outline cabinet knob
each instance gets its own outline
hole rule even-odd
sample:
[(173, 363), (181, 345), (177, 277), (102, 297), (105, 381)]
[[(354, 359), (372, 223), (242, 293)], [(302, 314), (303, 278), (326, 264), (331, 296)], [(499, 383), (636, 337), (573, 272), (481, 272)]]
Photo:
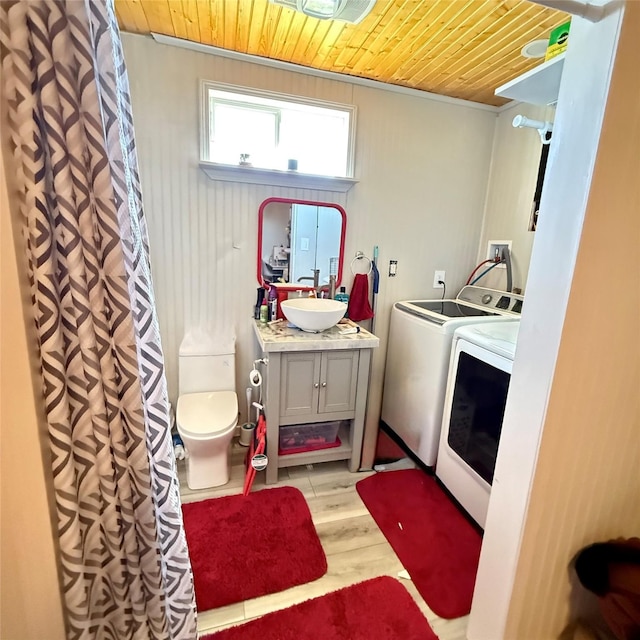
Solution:
[(326, 382), (322, 382), (322, 385), (320, 386), (325, 387), (327, 386), (327, 383)]
[(319, 386), (320, 385), (316, 382), (315, 384), (314, 382), (314, 388), (318, 388)]

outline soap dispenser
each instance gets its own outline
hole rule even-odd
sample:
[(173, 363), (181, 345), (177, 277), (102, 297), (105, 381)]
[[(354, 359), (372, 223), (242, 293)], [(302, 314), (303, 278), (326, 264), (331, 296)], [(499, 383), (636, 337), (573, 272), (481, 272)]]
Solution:
[(341, 285), (339, 293), (335, 294), (335, 299), (345, 303), (348, 304), (349, 299), (349, 295), (346, 293), (346, 289), (343, 285), (342, 287)]
[(265, 299), (264, 298), (260, 307), (260, 322), (264, 324), (268, 323), (268, 309), (267, 300)]
[[(339, 301), (343, 302), (348, 305), (349, 301), (349, 296), (346, 292), (346, 288), (343, 286), (340, 287), (340, 292), (335, 295), (335, 299)], [(346, 311), (344, 316), (345, 318), (347, 317), (347, 313)]]

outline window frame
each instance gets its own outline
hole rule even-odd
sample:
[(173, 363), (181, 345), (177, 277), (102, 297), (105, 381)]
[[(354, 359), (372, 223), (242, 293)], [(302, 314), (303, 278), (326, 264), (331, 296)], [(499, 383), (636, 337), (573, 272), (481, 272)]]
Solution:
[[(308, 175), (315, 175), (319, 178), (335, 178), (349, 180), (354, 179), (355, 134), (357, 109), (355, 105), (338, 103), (329, 101), (235, 85), (206, 80), (201, 80), (200, 156), (200, 162), (208, 164), (220, 164), (210, 159), (210, 136), (212, 120), (212, 112), (209, 107), (209, 89), (234, 93), (299, 105), (347, 111), (349, 115), (349, 129), (347, 143), (347, 149), (346, 176), (326, 176), (319, 174), (304, 174)], [(278, 172), (278, 170), (262, 168), (259, 170)], [(232, 104), (232, 100), (226, 99), (223, 100)], [(257, 104), (255, 108), (265, 106)]]

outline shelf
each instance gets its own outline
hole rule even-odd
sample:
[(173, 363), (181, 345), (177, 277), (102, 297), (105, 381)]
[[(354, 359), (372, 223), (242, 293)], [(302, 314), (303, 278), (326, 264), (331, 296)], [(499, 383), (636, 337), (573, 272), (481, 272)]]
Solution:
[(530, 104), (543, 105), (554, 105), (557, 101), (565, 54), (562, 53), (499, 87), (495, 91), (496, 96), (507, 98)]
[(341, 443), (339, 447), (335, 447), (298, 453), (286, 454), (282, 454), (278, 456), (278, 468), (319, 463), (323, 462), (350, 459), (352, 454), (351, 435), (351, 420), (348, 426), (341, 425), (338, 433)]
[(281, 171), (200, 161), (199, 165), (202, 170), (210, 179), (214, 180), (284, 187), (320, 190), (345, 193), (351, 189), (358, 181), (354, 179), (301, 173), (293, 171)]

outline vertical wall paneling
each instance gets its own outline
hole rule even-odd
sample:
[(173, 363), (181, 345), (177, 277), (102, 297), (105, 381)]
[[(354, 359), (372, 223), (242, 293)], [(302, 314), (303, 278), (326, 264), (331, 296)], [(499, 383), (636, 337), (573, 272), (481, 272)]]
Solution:
[[(636, 54), (640, 7), (634, 3), (616, 5), (597, 23), (574, 17), (554, 125), (555, 148), (551, 150), (514, 364), (467, 635), (470, 640), (494, 640), (500, 638), (558, 638), (578, 615), (572, 582), (571, 560), (579, 549), (593, 542), (638, 535), (640, 513), (638, 509), (640, 450), (638, 445), (639, 407), (638, 324), (639, 292), (636, 253), (638, 233), (638, 112), (636, 107), (639, 84)], [(606, 291), (606, 300), (616, 300), (615, 311), (601, 299)]]
[[(592, 150), (593, 172), (585, 189), (580, 182), (579, 192), (585, 195), (586, 206), (565, 322), (532, 491), (507, 630), (513, 637), (557, 637), (563, 628), (586, 612), (575, 606), (575, 595), (585, 591), (571, 584), (570, 560), (585, 545), (614, 538), (637, 536), (640, 529), (640, 443), (638, 437), (640, 426), (640, 340), (637, 333), (640, 314), (640, 274), (635, 256), (640, 235), (640, 221), (638, 217), (640, 161), (637, 151), (640, 144), (640, 79), (637, 72), (637, 35), (640, 31), (640, 5), (628, 2), (623, 12), (614, 12), (599, 24), (576, 20), (576, 55), (569, 63), (565, 99), (569, 96), (579, 104), (600, 105), (592, 88), (594, 81), (606, 100), (599, 140)], [(572, 169), (582, 178), (574, 156), (581, 148), (570, 143), (570, 134), (598, 130), (593, 120), (586, 122), (579, 109), (566, 108), (562, 116), (560, 141), (565, 142), (566, 156), (556, 160), (556, 172), (565, 185), (575, 181)], [(571, 202), (550, 183), (555, 202), (546, 204), (549, 216), (563, 216)], [(607, 298), (617, 300), (616, 319), (611, 319), (607, 305), (593, 304), (593, 291), (606, 291)], [(541, 621), (534, 611), (546, 611)], [(592, 50), (595, 41), (602, 49)]]
[[(0, 152), (0, 210), (1, 214), (0, 289), (0, 353), (2, 357), (0, 383), (0, 437), (2, 442), (0, 462), (0, 496), (2, 529), (0, 557), (0, 574), (2, 578), (2, 591), (0, 601), (0, 638), (13, 638), (62, 640), (66, 637), (57, 563), (54, 504), (47, 433), (41, 389), (41, 379), (35, 351), (36, 340), (31, 308), (25, 255), (21, 245), (16, 254), (10, 210), (10, 194), (18, 193), (5, 178), (3, 157)], [(20, 213), (14, 209), (15, 219), (21, 221)]]
[[(553, 121), (555, 108), (529, 105), (521, 103), (501, 110), (497, 118), (483, 226), (478, 249), (477, 263), (482, 262), (486, 258), (487, 244), (490, 240), (512, 240), (513, 286), (525, 290), (535, 232), (528, 231), (529, 219), (533, 200), (542, 145), (537, 131), (529, 128), (514, 128), (511, 123), (516, 115), (523, 115), (532, 119)], [(478, 285), (502, 290), (506, 289), (506, 270), (502, 267), (496, 267), (479, 281)]]
[[(360, 184), (349, 192), (349, 225), (357, 228), (357, 235), (348, 235), (347, 256), (353, 256), (356, 250), (362, 250), (370, 256), (374, 245), (379, 245), (380, 290), (378, 298), (375, 331), (383, 340), (379, 349), (374, 350), (371, 385), (369, 392), (366, 437), (375, 433), (381, 405), (390, 307), (398, 300), (441, 297), (442, 291), (432, 289), (434, 269), (447, 270), (447, 295), (455, 295), (474, 261), (481, 227), (495, 116), (474, 109), (454, 108), (449, 105), (417, 99), (399, 99), (395, 93), (354, 86), (354, 98), (359, 107), (359, 127), (357, 139), (357, 168)], [(398, 260), (398, 275), (394, 278), (387, 277), (389, 260)], [(365, 454), (371, 453), (371, 446), (367, 441), (365, 448)]]
[[(195, 325), (221, 333), (235, 333), (237, 340), (237, 388), (242, 393), (256, 353), (251, 321), (257, 284), (255, 275), (258, 209), (263, 199), (276, 196), (333, 202), (342, 205), (347, 213), (346, 252), (343, 283), (349, 291), (353, 279), (348, 265), (358, 249), (371, 256), (374, 244), (380, 247), (381, 284), (377, 307), (376, 333), (382, 340), (374, 359), (367, 425), (376, 431), (384, 366), (388, 317), (391, 304), (402, 298), (439, 296), (431, 287), (434, 268), (446, 269), (451, 292), (456, 292), (475, 260), (482, 219), (496, 113), (472, 106), (446, 103), (253, 64), (159, 44), (150, 38), (122, 34), (131, 87), (145, 210), (149, 225), (154, 277), (171, 400), (177, 399), (177, 351), (185, 330)], [(355, 176), (359, 181), (347, 194), (212, 181), (199, 168), (199, 81), (203, 79), (317, 98), (357, 106), (357, 131), (355, 143)], [(398, 259), (398, 278), (387, 279), (388, 259)]]

